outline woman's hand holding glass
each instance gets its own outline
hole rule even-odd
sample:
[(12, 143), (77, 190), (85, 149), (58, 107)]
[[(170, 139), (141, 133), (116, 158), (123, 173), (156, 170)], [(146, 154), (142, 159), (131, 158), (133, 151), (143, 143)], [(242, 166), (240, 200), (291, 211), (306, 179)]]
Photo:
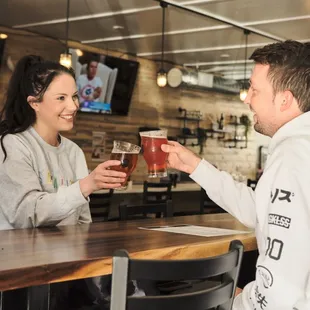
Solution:
[(120, 187), (123, 182), (125, 181), (126, 177), (126, 173), (113, 170), (109, 168), (113, 166), (118, 166), (122, 163), (118, 160), (109, 160), (100, 164), (85, 178), (80, 180), (80, 188), (82, 193), (84, 197), (88, 197), (92, 192), (102, 189), (112, 189)]

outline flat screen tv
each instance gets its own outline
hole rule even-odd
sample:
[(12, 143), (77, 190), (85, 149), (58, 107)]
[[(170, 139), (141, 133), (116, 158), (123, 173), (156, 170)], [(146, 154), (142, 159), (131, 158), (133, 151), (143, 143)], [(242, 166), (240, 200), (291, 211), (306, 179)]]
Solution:
[(89, 113), (123, 115), (127, 115), (129, 110), (131, 99), (135, 84), (139, 66), (138, 62), (110, 56), (108, 55), (99, 54), (83, 51), (83, 56), (78, 56), (75, 50), (71, 49), (72, 57), (72, 65), (76, 73), (76, 79), (79, 95), (80, 107), (79, 111)]

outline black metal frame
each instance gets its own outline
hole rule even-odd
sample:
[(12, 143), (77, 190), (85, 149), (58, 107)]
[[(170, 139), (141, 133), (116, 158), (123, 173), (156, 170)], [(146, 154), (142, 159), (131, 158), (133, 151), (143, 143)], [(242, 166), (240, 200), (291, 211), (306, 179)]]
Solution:
[(255, 30), (246, 28), (232, 22), (230, 22), (208, 14), (204, 12), (192, 9), (193, 8), (185, 7), (176, 3), (170, 3), (169, 1), (155, 0), (154, 1), (160, 2), (161, 5), (165, 5), (174, 7), (191, 13), (195, 14), (212, 19), (213, 20), (232, 26), (236, 28), (244, 31), (246, 30), (257, 35), (280, 42), (280, 41), (282, 41), (275, 37), (268, 35), (265, 34)]
[(157, 215), (155, 216), (159, 218), (162, 214), (163, 217), (173, 217), (173, 210), (172, 201), (170, 200), (166, 200), (168, 201), (162, 203), (142, 204), (128, 204), (124, 202), (119, 205), (119, 213), (120, 219), (121, 221), (133, 219), (142, 219), (147, 217), (147, 214), (155, 214)]

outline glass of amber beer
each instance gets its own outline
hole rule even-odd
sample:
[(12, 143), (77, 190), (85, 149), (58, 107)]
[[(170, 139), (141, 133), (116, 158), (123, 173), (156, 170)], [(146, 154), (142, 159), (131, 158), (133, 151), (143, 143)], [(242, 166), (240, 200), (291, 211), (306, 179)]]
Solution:
[(161, 144), (167, 144), (167, 130), (157, 130), (155, 131), (140, 132), (142, 149), (143, 149), (143, 155), (146, 162), (148, 166), (148, 178), (164, 177), (168, 176), (167, 175), (167, 166), (166, 162), (168, 154), (161, 150)]
[(124, 190), (127, 188), (127, 184), (128, 180), (129, 177), (136, 167), (138, 159), (138, 154), (140, 153), (141, 147), (138, 146), (131, 143), (122, 141), (114, 140), (113, 144), (113, 148), (110, 157), (111, 160), (118, 160), (122, 163), (118, 166), (111, 166), (110, 169), (113, 170), (124, 172), (126, 173), (126, 177), (125, 180), (117, 190)]

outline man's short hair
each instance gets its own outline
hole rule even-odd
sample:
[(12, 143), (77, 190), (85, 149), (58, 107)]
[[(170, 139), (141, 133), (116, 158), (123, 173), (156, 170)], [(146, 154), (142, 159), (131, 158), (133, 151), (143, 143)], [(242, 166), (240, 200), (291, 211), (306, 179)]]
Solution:
[(89, 58), (88, 57), (86, 64), (86, 68), (88, 69), (91, 62), (95, 62), (99, 63), (99, 58), (94, 56)]
[(283, 42), (275, 43), (267, 45), (254, 51), (250, 58), (256, 63), (270, 66), (268, 76), (273, 88), (274, 96), (279, 92), (290, 90), (298, 102), (299, 107), (302, 112), (310, 111), (310, 43), (302, 43), (292, 40), (288, 40)]

